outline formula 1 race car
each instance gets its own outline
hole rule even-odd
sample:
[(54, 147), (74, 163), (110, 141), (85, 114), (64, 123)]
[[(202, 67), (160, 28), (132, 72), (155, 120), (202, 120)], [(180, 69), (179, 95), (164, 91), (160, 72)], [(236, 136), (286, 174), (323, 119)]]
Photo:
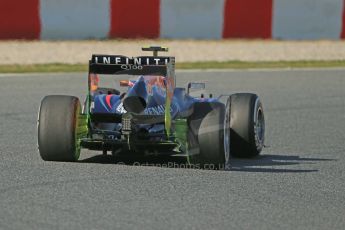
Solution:
[[(230, 155), (237, 157), (250, 157), (257, 156), (261, 151), (264, 145), (265, 122), (263, 108), (259, 98), (256, 94), (248, 93), (239, 93), (206, 98), (202, 94), (199, 98), (191, 96), (191, 91), (205, 88), (205, 83), (189, 82), (187, 88), (175, 87), (175, 57), (158, 56), (158, 51), (168, 51), (165, 47), (153, 46), (143, 48), (143, 51), (153, 51), (153, 56), (128, 57), (119, 55), (93, 55), (89, 63), (88, 92), (82, 109), (78, 98), (73, 96), (52, 95), (44, 97), (39, 110), (38, 127), (38, 144), (39, 152), (43, 160), (50, 161), (77, 161), (79, 157), (81, 148), (103, 151), (103, 155), (110, 151), (115, 157), (123, 155), (134, 157), (141, 155), (149, 156), (182, 154), (186, 156), (187, 162), (201, 168), (212, 165), (216, 168), (228, 167)], [(110, 87), (114, 82), (114, 77), (120, 76), (126, 79), (119, 81), (119, 87), (125, 87), (126, 91), (122, 92), (119, 88)], [(100, 83), (104, 78), (104, 86)], [(227, 101), (222, 104), (221, 99)]]

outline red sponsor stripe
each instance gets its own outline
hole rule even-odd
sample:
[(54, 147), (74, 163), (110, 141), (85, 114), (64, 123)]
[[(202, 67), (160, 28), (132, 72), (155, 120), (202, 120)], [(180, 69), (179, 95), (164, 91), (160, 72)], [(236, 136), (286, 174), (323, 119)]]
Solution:
[(272, 0), (254, 0), (256, 1), (248, 0), (226, 0), (225, 7), (224, 17), (224, 21), (223, 38), (271, 38), (272, 14)]
[(341, 38), (341, 39), (345, 39), (345, 0), (344, 0), (343, 4), (343, 8), (342, 23)]
[(20, 1), (8, 0), (4, 0), (0, 2), (0, 39), (38, 39), (40, 35), (40, 28), (39, 5), (39, 0), (28, 0)]
[(160, 0), (111, 0), (111, 22), (110, 37), (115, 38), (119, 37), (122, 38), (159, 38), (160, 5)]
[(111, 101), (112, 95), (106, 95), (106, 102), (109, 108), (112, 109)]

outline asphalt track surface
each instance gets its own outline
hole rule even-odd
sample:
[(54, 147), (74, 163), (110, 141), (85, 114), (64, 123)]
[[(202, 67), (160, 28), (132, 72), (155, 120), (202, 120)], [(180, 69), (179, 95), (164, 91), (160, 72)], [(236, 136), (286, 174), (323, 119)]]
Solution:
[(0, 229), (272, 229), (344, 229), (345, 223), (345, 70), (304, 70), (189, 72), (178, 72), (178, 84), (185, 85), (187, 81), (207, 81), (208, 92), (227, 93), (242, 91), (253, 91), (260, 95), (264, 104), (267, 131), (266, 142), (270, 147), (265, 149), (259, 158), (244, 160), (232, 159), (232, 171), (218, 171), (163, 167), (158, 165), (173, 162), (177, 165), (184, 160), (177, 158), (140, 160), (139, 164), (148, 163), (157, 166), (140, 166), (134, 162), (119, 163), (111, 157), (101, 157), (98, 152), (83, 151), (79, 163), (55, 163), (42, 161), (37, 151), (36, 122), (40, 100), (47, 94), (66, 94), (84, 97), (86, 82), (86, 74), (58, 74), (0, 75), (0, 97), (1, 145), (0, 164)]

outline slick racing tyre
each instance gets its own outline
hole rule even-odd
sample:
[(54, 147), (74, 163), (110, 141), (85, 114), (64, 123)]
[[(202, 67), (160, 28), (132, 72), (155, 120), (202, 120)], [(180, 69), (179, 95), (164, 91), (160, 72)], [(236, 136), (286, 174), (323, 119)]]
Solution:
[[(188, 146), (191, 163), (197, 167), (208, 169), (223, 169), (228, 159), (229, 153), (225, 153), (224, 137), (225, 107), (222, 103), (216, 102), (199, 102), (194, 104), (194, 111), (188, 119), (189, 132), (188, 135)], [(225, 143), (229, 143), (228, 139)]]
[(72, 162), (78, 160), (80, 153), (80, 147), (77, 138), (78, 116), (80, 112), (80, 103), (78, 98), (70, 96), (53, 95), (55, 96), (47, 96), (42, 100), (39, 112), (38, 123), (38, 147), (41, 158), (46, 161), (61, 161)]
[(256, 94), (246, 93), (240, 93), (231, 95), (230, 100), (231, 113), (230, 124), (230, 152), (232, 156), (242, 158), (246, 158), (258, 156), (261, 151), (264, 145), (265, 125), (264, 114), (262, 104), (259, 98)]

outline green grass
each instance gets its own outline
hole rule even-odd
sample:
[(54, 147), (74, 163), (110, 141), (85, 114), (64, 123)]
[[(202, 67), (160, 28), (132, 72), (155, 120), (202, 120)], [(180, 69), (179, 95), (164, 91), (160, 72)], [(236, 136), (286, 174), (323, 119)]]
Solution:
[[(248, 69), (271, 68), (324, 68), (341, 67), (345, 67), (345, 60), (338, 60), (336, 61), (261, 61), (255, 62), (233, 61), (218, 62), (214, 61), (196, 62), (189, 62), (177, 63), (176, 66), (177, 69)], [(52, 64), (45, 64), (23, 65), (0, 65), (0, 73), (27, 73), (40, 72), (44, 73), (49, 72), (86, 72), (88, 68), (87, 64), (68, 64), (54, 63)]]

